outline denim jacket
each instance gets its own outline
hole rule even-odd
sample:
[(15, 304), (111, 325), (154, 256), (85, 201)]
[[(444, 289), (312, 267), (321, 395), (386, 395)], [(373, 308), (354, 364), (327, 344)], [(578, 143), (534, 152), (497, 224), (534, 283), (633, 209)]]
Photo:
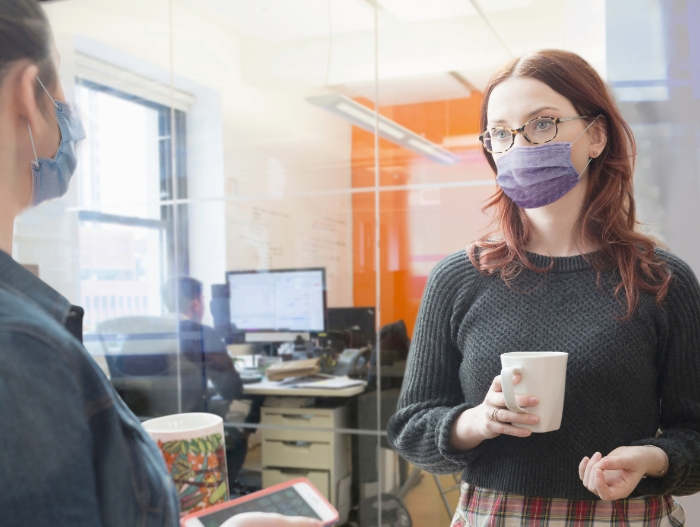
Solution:
[(176, 527), (179, 519), (177, 495), (159, 451), (135, 417), (118, 396), (103, 373), (82, 345), (64, 328), (71, 325), (71, 307), (68, 301), (17, 263), (6, 253), (0, 251), (0, 513), (2, 526), (141, 527)]

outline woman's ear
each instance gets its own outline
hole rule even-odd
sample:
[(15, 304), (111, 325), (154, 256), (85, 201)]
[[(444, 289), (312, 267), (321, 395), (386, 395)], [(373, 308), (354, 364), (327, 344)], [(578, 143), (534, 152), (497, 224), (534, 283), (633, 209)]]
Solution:
[[(17, 64), (18, 69), (13, 79), (14, 83), (12, 97), (14, 105), (17, 133), (21, 137), (27, 137), (32, 143), (32, 157), (53, 157), (56, 153), (60, 144), (61, 138), (60, 130), (51, 97), (45, 93), (39, 81), (38, 75), (39, 71), (37, 65), (24, 60), (22, 64)], [(27, 124), (31, 131), (30, 135)]]
[(589, 148), (589, 158), (596, 158), (600, 156), (604, 149), (607, 143), (607, 127), (605, 118), (601, 116), (594, 122), (588, 131), (591, 141)]
[(46, 125), (46, 119), (43, 115), (39, 106), (36, 96), (37, 77), (39, 72), (38, 67), (34, 64), (26, 61), (22, 61), (15, 66), (18, 70), (7, 80), (15, 84), (11, 88), (14, 94), (13, 101), (18, 117), (23, 118), (34, 130)]

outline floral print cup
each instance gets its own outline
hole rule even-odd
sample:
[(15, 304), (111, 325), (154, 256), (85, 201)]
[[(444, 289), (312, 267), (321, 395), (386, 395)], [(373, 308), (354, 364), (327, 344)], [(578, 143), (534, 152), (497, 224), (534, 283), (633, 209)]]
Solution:
[(225, 502), (229, 499), (224, 437), (223, 420), (220, 416), (206, 413), (183, 413), (151, 419), (143, 423), (144, 428), (155, 441), (160, 449), (175, 484), (180, 500), (181, 515), (201, 510), (211, 506)]

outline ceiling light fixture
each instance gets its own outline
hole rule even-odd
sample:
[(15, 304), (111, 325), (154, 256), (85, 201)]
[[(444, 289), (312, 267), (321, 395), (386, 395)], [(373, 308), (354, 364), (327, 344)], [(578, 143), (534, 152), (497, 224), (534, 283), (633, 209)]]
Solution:
[[(378, 115), (378, 135), (406, 149), (444, 165), (453, 165), (461, 160), (458, 156), (414, 132), (383, 116)], [(341, 94), (330, 94), (317, 96), (305, 97), (306, 101), (342, 118), (356, 126), (372, 133), (375, 133), (375, 112), (355, 101)]]

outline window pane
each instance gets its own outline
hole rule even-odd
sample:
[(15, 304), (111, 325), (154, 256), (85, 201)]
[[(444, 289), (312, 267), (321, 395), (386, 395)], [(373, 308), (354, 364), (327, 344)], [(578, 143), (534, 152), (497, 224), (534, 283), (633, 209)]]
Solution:
[(80, 286), (82, 302), (86, 310), (84, 326), (85, 332), (92, 332), (98, 323), (111, 318), (139, 315), (161, 315), (161, 306), (159, 285), (162, 280), (162, 230), (88, 221), (82, 221), (79, 227), (80, 259)]
[(82, 111), (87, 138), (80, 146), (77, 178), (79, 189), (79, 207), (106, 213), (156, 219), (160, 219), (159, 198), (160, 191), (159, 122), (159, 110), (77, 83), (76, 88), (76, 100)]

